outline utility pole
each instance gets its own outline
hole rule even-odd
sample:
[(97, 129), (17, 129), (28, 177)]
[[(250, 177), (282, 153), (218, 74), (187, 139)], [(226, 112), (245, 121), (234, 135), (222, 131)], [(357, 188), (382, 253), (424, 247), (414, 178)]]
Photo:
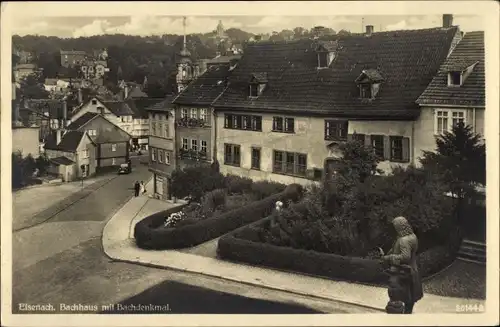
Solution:
[(365, 32), (364, 31), (364, 17), (362, 17), (361, 20), (361, 33)]

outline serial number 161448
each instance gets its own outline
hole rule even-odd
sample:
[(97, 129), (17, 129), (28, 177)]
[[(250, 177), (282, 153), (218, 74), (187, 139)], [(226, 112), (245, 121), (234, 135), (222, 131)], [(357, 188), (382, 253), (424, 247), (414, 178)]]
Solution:
[(484, 312), (484, 305), (482, 304), (457, 304), (456, 307), (456, 312), (461, 313), (480, 313)]

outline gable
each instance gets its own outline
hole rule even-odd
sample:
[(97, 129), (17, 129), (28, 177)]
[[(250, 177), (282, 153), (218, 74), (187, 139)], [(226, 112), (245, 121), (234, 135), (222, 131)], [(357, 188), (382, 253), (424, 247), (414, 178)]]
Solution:
[[(104, 114), (106, 115), (110, 115), (110, 114), (114, 115), (114, 113), (107, 108), (102, 101), (95, 97), (91, 98), (84, 104), (80, 107), (76, 109), (76, 112), (74, 112), (71, 118), (72, 123), (83, 115), (87, 113), (100, 113), (98, 109), (99, 107), (103, 107), (104, 109)], [(91, 102), (95, 100), (97, 104), (93, 105)]]

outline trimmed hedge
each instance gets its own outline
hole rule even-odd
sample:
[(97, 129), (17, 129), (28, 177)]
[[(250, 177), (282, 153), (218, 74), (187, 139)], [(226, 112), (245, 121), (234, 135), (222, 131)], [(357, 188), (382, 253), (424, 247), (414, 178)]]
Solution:
[(134, 231), (134, 237), (138, 246), (145, 249), (170, 249), (191, 247), (205, 242), (218, 237), (247, 224), (257, 221), (269, 215), (274, 208), (275, 202), (279, 200), (285, 202), (289, 200), (296, 201), (302, 196), (302, 186), (294, 184), (288, 186), (284, 191), (248, 205), (225, 213), (217, 217), (208, 218), (189, 225), (172, 228), (160, 228), (168, 215), (181, 210), (180, 208), (173, 209), (175, 210), (159, 212), (145, 218), (136, 224)]
[[(224, 259), (283, 270), (293, 271), (340, 280), (345, 280), (373, 284), (386, 284), (387, 276), (383, 271), (383, 265), (380, 260), (355, 257), (350, 257), (273, 245), (257, 241), (258, 236), (254, 234), (251, 226), (246, 226), (230, 233), (219, 239), (217, 252), (220, 257)], [(455, 240), (452, 246), (442, 246), (430, 249), (419, 254), (420, 273), (424, 277), (446, 267), (454, 257), (458, 249)], [(269, 217), (252, 224), (256, 227), (264, 224), (271, 218)]]

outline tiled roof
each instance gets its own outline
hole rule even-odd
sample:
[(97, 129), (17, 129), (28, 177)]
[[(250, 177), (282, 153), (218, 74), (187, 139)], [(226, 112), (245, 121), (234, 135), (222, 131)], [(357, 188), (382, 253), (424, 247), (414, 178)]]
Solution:
[(68, 158), (64, 156), (59, 156), (61, 157), (58, 157), (50, 159), (49, 160), (56, 165), (62, 165), (66, 166), (74, 164), (75, 162)]
[(147, 98), (148, 96), (147, 94), (140, 89), (140, 87), (136, 86), (131, 89), (128, 94), (128, 98)]
[(268, 81), (268, 76), (267, 72), (261, 72), (259, 73), (253, 73), (252, 75), (252, 79), (254, 79), (258, 82), (263, 83), (267, 83)]
[(105, 107), (111, 111), (111, 112), (117, 116), (121, 116), (134, 115), (134, 112), (125, 101), (101, 101)]
[(225, 81), (229, 73), (229, 65), (217, 65), (213, 66), (210, 66), (205, 73), (204, 73), (191, 83), (174, 99), (173, 103), (176, 104), (210, 105), (222, 92), (226, 86)]
[[(427, 88), (418, 99), (416, 103), (423, 104), (435, 104), (458, 105), (485, 106), (485, 57), (484, 32), (467, 32), (443, 64), (439, 72), (430, 83)], [(459, 87), (447, 87), (448, 79), (447, 72), (452, 71), (462, 71), (466, 68), (471, 66), (477, 62), (469, 76), (466, 79), (463, 85)]]
[(360, 75), (356, 80), (356, 82), (360, 83), (368, 81), (376, 83), (378, 82), (382, 82), (384, 79), (381, 74), (377, 69), (366, 69), (368, 70), (363, 70)]
[(60, 143), (56, 144), (55, 132), (51, 134), (53, 135), (46, 141), (44, 148), (47, 149), (63, 151), (68, 152), (74, 152), (76, 151), (81, 140), (84, 135), (84, 132), (78, 131), (68, 131), (62, 135)]
[(60, 54), (63, 55), (86, 55), (86, 53), (85, 51), (73, 50), (60, 50)]
[(77, 130), (81, 127), (88, 123), (91, 120), (100, 114), (90, 112), (86, 112), (81, 116), (69, 125), (67, 127), (68, 130)]
[(36, 64), (28, 63), (26, 64), (19, 64), (15, 66), (15, 69), (36, 69)]
[(130, 140), (131, 136), (126, 132), (117, 126), (116, 125), (110, 130), (101, 130), (98, 134), (93, 140), (96, 143), (118, 143), (127, 142)]
[(167, 95), (162, 101), (154, 104), (144, 109), (147, 111), (162, 111), (164, 112), (170, 110), (174, 108), (174, 106), (172, 103), (173, 99), (174, 101), (175, 96), (171, 95)]
[(137, 99), (132, 99), (126, 100), (126, 101), (128, 105), (134, 112), (133, 118), (147, 118), (147, 114), (146, 109), (147, 108), (163, 101), (163, 99), (161, 98), (135, 98)]
[(241, 55), (237, 54), (235, 55), (229, 55), (219, 56), (212, 59), (206, 60), (206, 64), (208, 65), (219, 64), (226, 64), (230, 63), (231, 60), (239, 60), (241, 57)]
[(337, 50), (338, 46), (338, 42), (336, 41), (331, 41), (325, 40), (327, 41), (317, 41), (318, 45), (317, 49), (320, 50), (334, 51)]
[(59, 79), (53, 78), (46, 78), (44, 84), (47, 85), (56, 85), (58, 80)]
[[(381, 32), (375, 33), (368, 37), (364, 35), (336, 36), (332, 38), (338, 42), (335, 58), (328, 68), (317, 69), (318, 59), (316, 49), (318, 45), (317, 41), (308, 39), (284, 42), (261, 42), (248, 44), (245, 53), (229, 77), (229, 86), (213, 105), (218, 108), (267, 111), (284, 111), (324, 114), (362, 118), (411, 119), (418, 117), (419, 109), (415, 102), (435, 75), (448, 53), (458, 29), (454, 27), (416, 30)], [(358, 86), (355, 82), (363, 70), (377, 69), (384, 78), (375, 100), (360, 99)], [(269, 82), (261, 95), (256, 99), (248, 99), (249, 77), (256, 72), (267, 72)]]

